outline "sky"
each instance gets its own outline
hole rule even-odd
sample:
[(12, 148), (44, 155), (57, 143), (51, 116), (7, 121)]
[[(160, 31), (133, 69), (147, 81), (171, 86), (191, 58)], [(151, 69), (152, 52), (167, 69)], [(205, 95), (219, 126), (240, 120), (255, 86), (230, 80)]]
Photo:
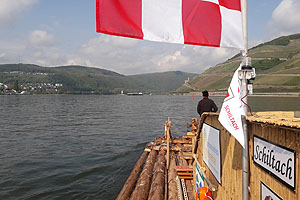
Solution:
[[(200, 73), (209, 68), (230, 58), (240, 51), (228, 48), (216, 48), (177, 44), (171, 44), (155, 42), (112, 36), (96, 33), (96, 0), (0, 0), (0, 64), (17, 63), (27, 63), (50, 67), (66, 65), (80, 65), (111, 70), (126, 75), (171, 71), (182, 71), (192, 73)], [(300, 33), (300, 0), (248, 0), (248, 39), (249, 47), (271, 40), (279, 36)]]

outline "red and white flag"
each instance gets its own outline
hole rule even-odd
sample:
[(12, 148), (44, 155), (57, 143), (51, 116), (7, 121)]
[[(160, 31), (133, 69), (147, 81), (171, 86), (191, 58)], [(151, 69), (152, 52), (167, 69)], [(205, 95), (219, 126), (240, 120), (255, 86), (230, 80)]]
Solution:
[(96, 0), (97, 32), (146, 40), (163, 42), (188, 44), (217, 47), (231, 47), (241, 49), (244, 47), (241, 9), (240, 0)]
[(222, 125), (234, 136), (243, 147), (244, 148), (245, 137), (244, 136), (242, 121), (242, 116), (246, 115), (243, 102), (240, 100), (242, 99), (241, 92), (241, 81), (238, 76), (238, 71), (241, 70), (241, 65), (235, 72), (232, 79), (222, 106), (219, 116), (219, 120)]

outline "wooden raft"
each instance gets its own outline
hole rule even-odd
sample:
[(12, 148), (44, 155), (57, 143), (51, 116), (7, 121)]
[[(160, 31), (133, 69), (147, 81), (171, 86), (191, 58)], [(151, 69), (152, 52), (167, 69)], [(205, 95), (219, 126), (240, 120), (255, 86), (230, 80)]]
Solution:
[(148, 144), (136, 164), (116, 199), (119, 200), (143, 200), (150, 199), (148, 200), (179, 199), (185, 199), (194, 200), (195, 198), (193, 192), (193, 175), (191, 166), (192, 152), (192, 138), (196, 136), (197, 131), (196, 127), (198, 122), (197, 119), (193, 119), (192, 124), (192, 131), (187, 133), (187, 135), (177, 138), (172, 138), (171, 131), (171, 123), (169, 120), (165, 125), (165, 136), (163, 137), (155, 138), (154, 142)]

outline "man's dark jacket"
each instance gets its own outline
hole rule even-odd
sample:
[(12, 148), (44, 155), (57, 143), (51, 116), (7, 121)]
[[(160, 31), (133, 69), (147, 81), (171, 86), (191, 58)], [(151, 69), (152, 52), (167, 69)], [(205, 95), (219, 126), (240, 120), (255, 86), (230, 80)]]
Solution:
[(203, 112), (216, 112), (218, 109), (216, 105), (213, 100), (212, 100), (208, 98), (204, 98), (198, 103), (197, 110), (198, 114), (201, 116)]

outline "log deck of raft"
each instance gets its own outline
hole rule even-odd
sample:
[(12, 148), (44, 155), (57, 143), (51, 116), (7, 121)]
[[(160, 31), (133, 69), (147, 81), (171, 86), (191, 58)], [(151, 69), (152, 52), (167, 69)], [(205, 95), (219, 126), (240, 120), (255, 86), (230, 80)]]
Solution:
[[(179, 198), (184, 199), (184, 195), (190, 199), (194, 199), (192, 182), (193, 176), (193, 170), (190, 166), (192, 157), (192, 137), (195, 137), (197, 130), (197, 119), (193, 120), (193, 131), (189, 132), (185, 137), (172, 138), (171, 131), (171, 123), (169, 120), (165, 125), (165, 136), (161, 137), (155, 138), (154, 142), (149, 143), (140, 157), (124, 185), (116, 200), (125, 200), (129, 199), (134, 200), (144, 200), (148, 199), (150, 200), (177, 199)], [(179, 185), (176, 180), (176, 176), (180, 180)], [(178, 187), (180, 188), (181, 192), (178, 192)]]
[[(181, 137), (172, 137), (170, 120), (165, 123), (165, 133), (164, 137), (158, 137), (148, 144), (138, 160), (119, 194), (116, 199), (119, 200), (155, 200), (172, 200), (176, 199), (185, 200), (192, 200), (196, 199), (196, 188), (199, 173), (201, 174), (205, 187), (209, 188), (212, 193), (212, 199), (217, 200), (229, 199), (238, 200), (242, 199), (242, 164), (241, 160), (242, 148), (232, 135), (218, 122), (218, 113), (204, 113), (199, 121), (195, 118), (192, 119), (192, 123), (187, 125), (188, 130), (186, 134)], [(249, 192), (249, 199), (253, 200), (279, 197), (276, 199), (300, 199), (300, 180), (299, 176), (300, 170), (300, 117), (292, 112), (260, 112), (246, 118), (249, 130), (249, 165), (250, 169)], [(272, 168), (268, 169), (268, 165), (253, 159), (261, 151), (267, 151), (267, 148), (273, 148), (271, 157), (276, 156), (276, 148), (280, 154), (284, 150), (290, 157), (289, 165), (286, 165), (292, 177), (292, 181), (288, 182), (278, 174)], [(213, 173), (211, 168), (207, 164), (204, 159), (204, 154), (207, 153), (212, 160), (218, 162), (208, 150), (209, 146), (203, 143), (209, 143), (203, 134), (204, 129), (202, 124), (217, 131), (218, 136), (212, 140), (219, 140), (219, 147), (214, 146), (219, 150), (219, 178)], [(267, 145), (264, 147), (256, 147), (259, 145)], [(276, 161), (281, 157), (276, 157)]]

